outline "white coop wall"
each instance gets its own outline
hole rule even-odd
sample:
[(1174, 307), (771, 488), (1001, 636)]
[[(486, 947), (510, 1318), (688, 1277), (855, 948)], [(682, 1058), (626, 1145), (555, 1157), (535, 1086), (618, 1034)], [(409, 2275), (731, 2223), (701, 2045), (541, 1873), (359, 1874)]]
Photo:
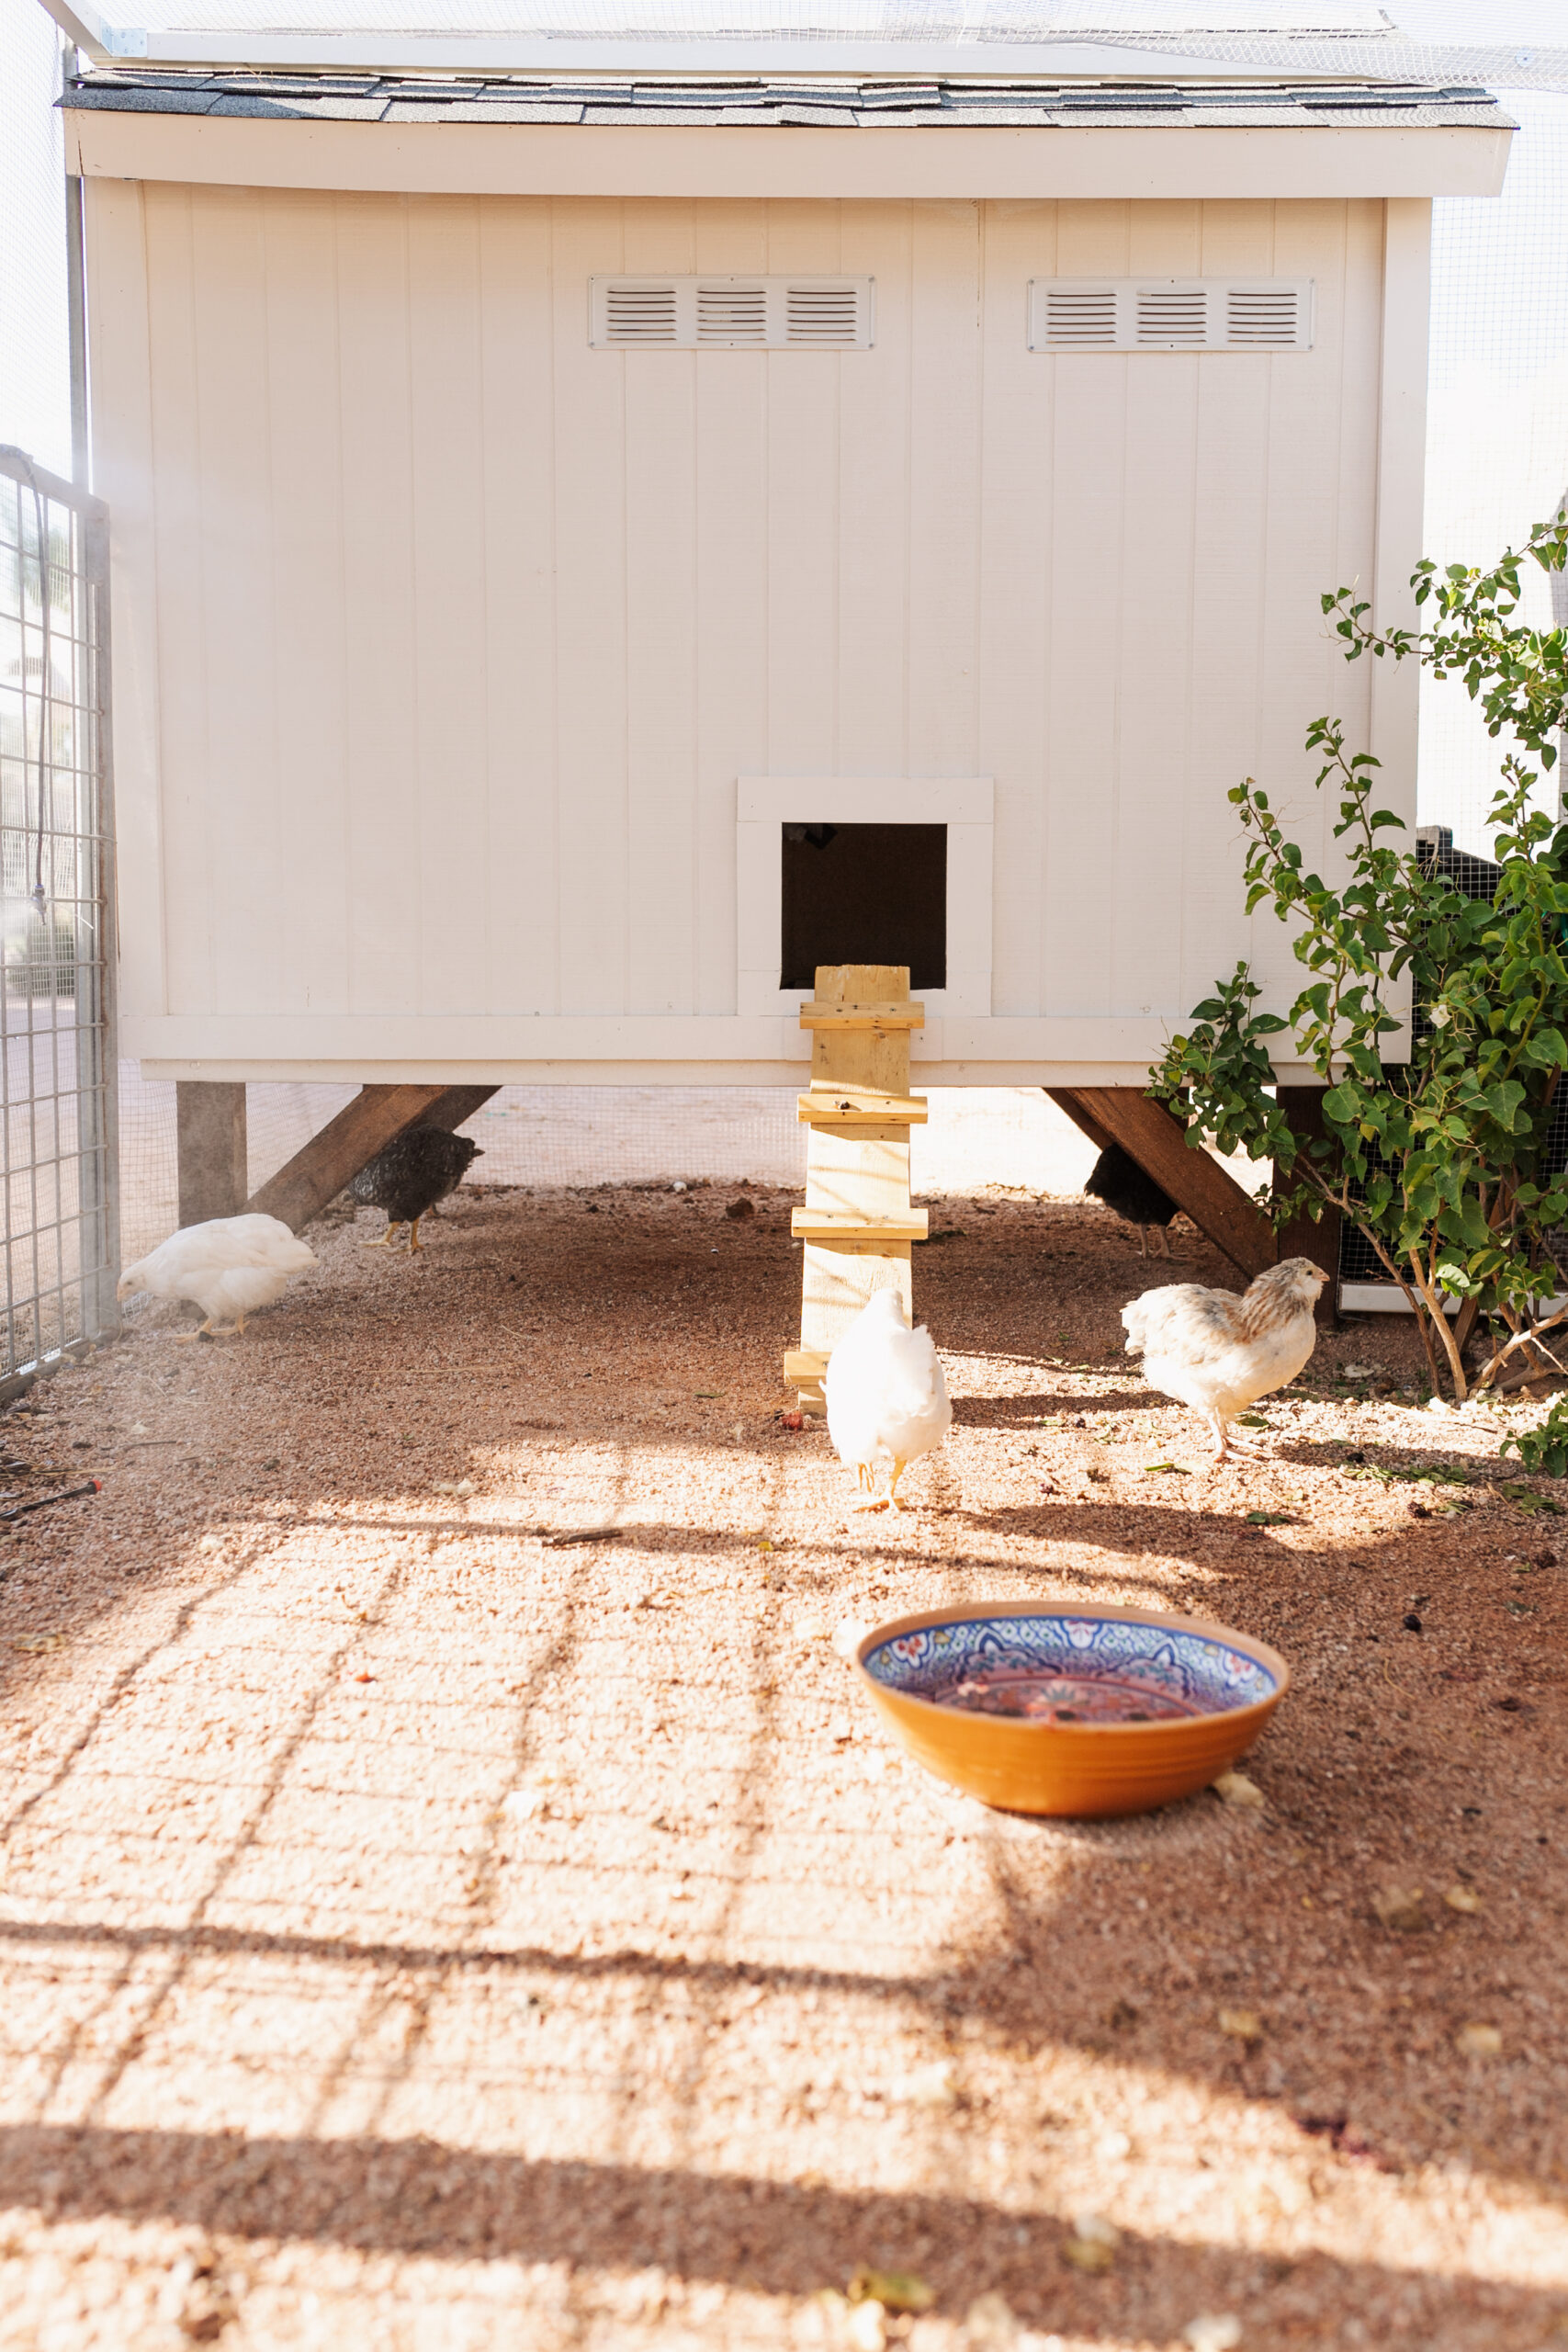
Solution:
[[(1420, 424), (1383, 466), (1386, 215), (1404, 220), (1402, 367), (1418, 387), (1424, 368), (1427, 207), (1414, 201), (765, 201), (418, 197), (89, 181), (96, 449), (116, 526), (125, 1042), (165, 1072), (264, 1079), (668, 1077), (780, 1083), (803, 1045), (786, 1021), (737, 1017), (736, 794), (739, 776), (995, 779), (992, 1012), (927, 1044), (934, 1077), (986, 1085), (1045, 1075), (1137, 1079), (1166, 1031), (1242, 952), (1283, 981), (1293, 969), (1277, 926), (1242, 921), (1231, 784), (1266, 777), (1330, 860), (1300, 741), (1311, 716), (1337, 707), (1359, 743), (1383, 727), (1393, 797), (1410, 797), (1415, 729), (1370, 708), (1371, 668), (1344, 669), (1316, 608), (1321, 589), (1411, 567), (1419, 523)], [(839, 272), (875, 279), (875, 345), (853, 353), (592, 349), (588, 285), (598, 273)], [(1039, 356), (1026, 348), (1031, 277), (1144, 275), (1312, 279), (1315, 341), (1303, 352)]]

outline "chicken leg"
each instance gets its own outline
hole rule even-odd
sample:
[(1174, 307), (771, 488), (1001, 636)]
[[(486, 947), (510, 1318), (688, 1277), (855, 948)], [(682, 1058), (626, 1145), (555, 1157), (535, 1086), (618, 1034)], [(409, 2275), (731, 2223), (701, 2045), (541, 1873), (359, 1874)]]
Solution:
[(1203, 1416), (1215, 1440), (1214, 1462), (1217, 1466), (1234, 1455), (1253, 1460), (1272, 1459), (1262, 1447), (1236, 1437), (1229, 1425), (1217, 1411), (1211, 1410)]
[(404, 1220), (394, 1220), (389, 1216), (386, 1227), (381, 1236), (368, 1240), (362, 1240), (360, 1246), (367, 1248), (389, 1248), (394, 1246), (392, 1238), (394, 1232), (399, 1230)]

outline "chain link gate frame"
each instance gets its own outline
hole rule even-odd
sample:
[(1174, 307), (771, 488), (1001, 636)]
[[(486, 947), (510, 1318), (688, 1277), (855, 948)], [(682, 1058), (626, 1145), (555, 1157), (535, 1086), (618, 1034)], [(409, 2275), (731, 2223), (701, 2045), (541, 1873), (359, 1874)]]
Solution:
[(110, 740), (107, 509), (101, 501), (47, 472), (18, 449), (0, 446), (0, 1122), (4, 1146), (4, 1261), (0, 1283), (0, 1402), (119, 1329), (115, 1292), (119, 1271), (113, 803)]

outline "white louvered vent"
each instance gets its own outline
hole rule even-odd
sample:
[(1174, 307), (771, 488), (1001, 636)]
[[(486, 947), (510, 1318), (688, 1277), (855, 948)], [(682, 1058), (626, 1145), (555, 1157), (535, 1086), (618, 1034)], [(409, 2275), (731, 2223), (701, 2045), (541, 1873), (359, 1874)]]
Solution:
[(860, 342), (860, 290), (852, 282), (835, 285), (787, 285), (784, 295), (786, 343), (821, 347), (856, 347)]
[(602, 335), (596, 339), (621, 345), (673, 345), (678, 342), (676, 293), (673, 285), (647, 283), (609, 286), (605, 290)]
[(1210, 304), (1207, 288), (1201, 287), (1163, 288), (1144, 286), (1134, 290), (1135, 340), (1138, 348), (1206, 347), (1209, 339)]
[(1288, 283), (1253, 286), (1232, 286), (1225, 288), (1226, 340), (1231, 347), (1296, 347), (1303, 339), (1301, 331), (1303, 305), (1299, 288)]
[(717, 344), (729, 346), (765, 345), (768, 340), (767, 299), (765, 288), (761, 284), (716, 286), (698, 284), (696, 290), (696, 340), (699, 345)]
[(778, 276), (750, 277), (719, 275), (658, 278), (599, 277), (591, 280), (590, 342), (597, 347), (866, 349), (874, 340), (874, 280)]
[[(1117, 297), (1114, 288), (1107, 286), (1081, 286), (1069, 282), (1043, 285), (1040, 289), (1043, 343), (1051, 348), (1115, 348), (1117, 342)], [(1031, 338), (1039, 348), (1040, 337)]]
[(1114, 280), (1063, 279), (1032, 281), (1029, 290), (1029, 349), (1039, 352), (1082, 350), (1129, 351), (1303, 349), (1312, 345), (1313, 281), (1129, 278)]

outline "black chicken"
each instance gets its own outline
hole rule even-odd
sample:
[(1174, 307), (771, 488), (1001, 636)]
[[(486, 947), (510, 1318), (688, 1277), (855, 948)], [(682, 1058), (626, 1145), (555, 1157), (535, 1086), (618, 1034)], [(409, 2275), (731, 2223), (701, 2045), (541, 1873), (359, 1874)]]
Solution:
[[(1172, 1256), (1166, 1229), (1179, 1212), (1178, 1205), (1122, 1148), (1112, 1145), (1101, 1152), (1085, 1184), (1086, 1193), (1103, 1201), (1118, 1216), (1139, 1229), (1141, 1256)], [(1161, 1250), (1152, 1252), (1147, 1242), (1151, 1228), (1160, 1236)]]
[(458, 1185), (479, 1148), (472, 1140), (437, 1128), (412, 1128), (399, 1136), (358, 1172), (348, 1188), (356, 1204), (385, 1209), (388, 1221), (385, 1232), (366, 1247), (390, 1247), (396, 1228), (409, 1225), (411, 1252), (421, 1249), (417, 1232), (421, 1218)]

